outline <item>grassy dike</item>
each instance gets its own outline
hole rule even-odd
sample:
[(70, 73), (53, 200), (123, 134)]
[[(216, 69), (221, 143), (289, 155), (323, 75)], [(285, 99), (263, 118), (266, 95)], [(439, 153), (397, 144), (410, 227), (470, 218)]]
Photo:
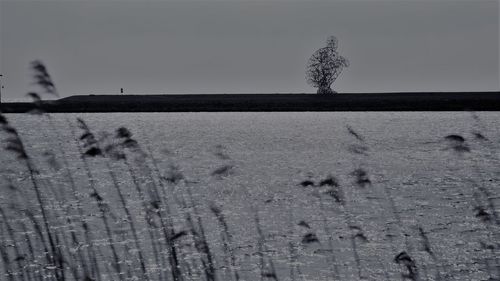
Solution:
[[(500, 92), (456, 92), (454, 93), (368, 93), (327, 95), (305, 94), (219, 94), (185, 95), (86, 95), (72, 96), (53, 101), (43, 101), (42, 105), (45, 111), (54, 113), (91, 112), (194, 112), (253, 111), (257, 112), (264, 111), (468, 111), (493, 111), (500, 110)], [(1, 109), (2, 113), (23, 113), (33, 109), (33, 103), (1, 103)]]

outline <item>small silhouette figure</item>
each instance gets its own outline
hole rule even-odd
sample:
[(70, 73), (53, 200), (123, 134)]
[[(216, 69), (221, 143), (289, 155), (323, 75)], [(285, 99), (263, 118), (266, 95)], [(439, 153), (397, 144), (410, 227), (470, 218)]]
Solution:
[(120, 93), (123, 94), (124, 93), (124, 89), (122, 88), (120, 88)]

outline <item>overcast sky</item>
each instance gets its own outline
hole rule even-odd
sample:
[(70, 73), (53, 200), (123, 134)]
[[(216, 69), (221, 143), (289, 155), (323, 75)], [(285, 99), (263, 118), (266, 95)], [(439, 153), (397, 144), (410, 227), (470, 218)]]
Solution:
[(45, 62), (62, 96), (77, 94), (118, 93), (122, 86), (126, 93), (236, 93), (315, 92), (305, 81), (305, 66), (310, 55), (324, 44), (329, 35), (336, 35), (340, 41), (339, 53), (350, 60), (351, 66), (343, 72), (334, 85), (334, 89), (340, 92), (454, 91), (499, 91), (499, 0), (399, 0), (297, 1), (275, 0), (256, 1), (244, 0), (225, 1), (205, 0), (160, 1), (62, 0), (12, 1), (0, 0), (0, 71), (3, 75), (2, 101), (22, 98), (32, 88), (28, 63), (36, 58)]

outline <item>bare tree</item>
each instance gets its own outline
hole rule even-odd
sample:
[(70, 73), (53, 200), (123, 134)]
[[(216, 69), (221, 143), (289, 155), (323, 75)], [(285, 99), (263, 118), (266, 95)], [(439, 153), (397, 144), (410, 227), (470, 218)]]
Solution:
[(336, 37), (330, 36), (327, 40), (326, 46), (316, 51), (311, 57), (307, 65), (306, 76), (307, 81), (312, 87), (318, 88), (317, 93), (320, 94), (331, 94), (336, 92), (331, 89), (331, 86), (335, 81), (344, 68), (349, 66), (349, 63), (347, 59), (339, 55), (337, 51), (338, 45), (338, 41)]

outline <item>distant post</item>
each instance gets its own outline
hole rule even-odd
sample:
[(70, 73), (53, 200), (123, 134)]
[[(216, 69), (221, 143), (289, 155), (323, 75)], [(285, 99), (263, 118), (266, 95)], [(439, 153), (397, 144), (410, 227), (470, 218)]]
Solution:
[(1, 91), (3, 87), (2, 82), (3, 75), (1, 73), (0, 75), (0, 105), (1, 103)]
[(124, 89), (122, 88), (120, 88), (120, 93), (123, 94), (124, 93)]

